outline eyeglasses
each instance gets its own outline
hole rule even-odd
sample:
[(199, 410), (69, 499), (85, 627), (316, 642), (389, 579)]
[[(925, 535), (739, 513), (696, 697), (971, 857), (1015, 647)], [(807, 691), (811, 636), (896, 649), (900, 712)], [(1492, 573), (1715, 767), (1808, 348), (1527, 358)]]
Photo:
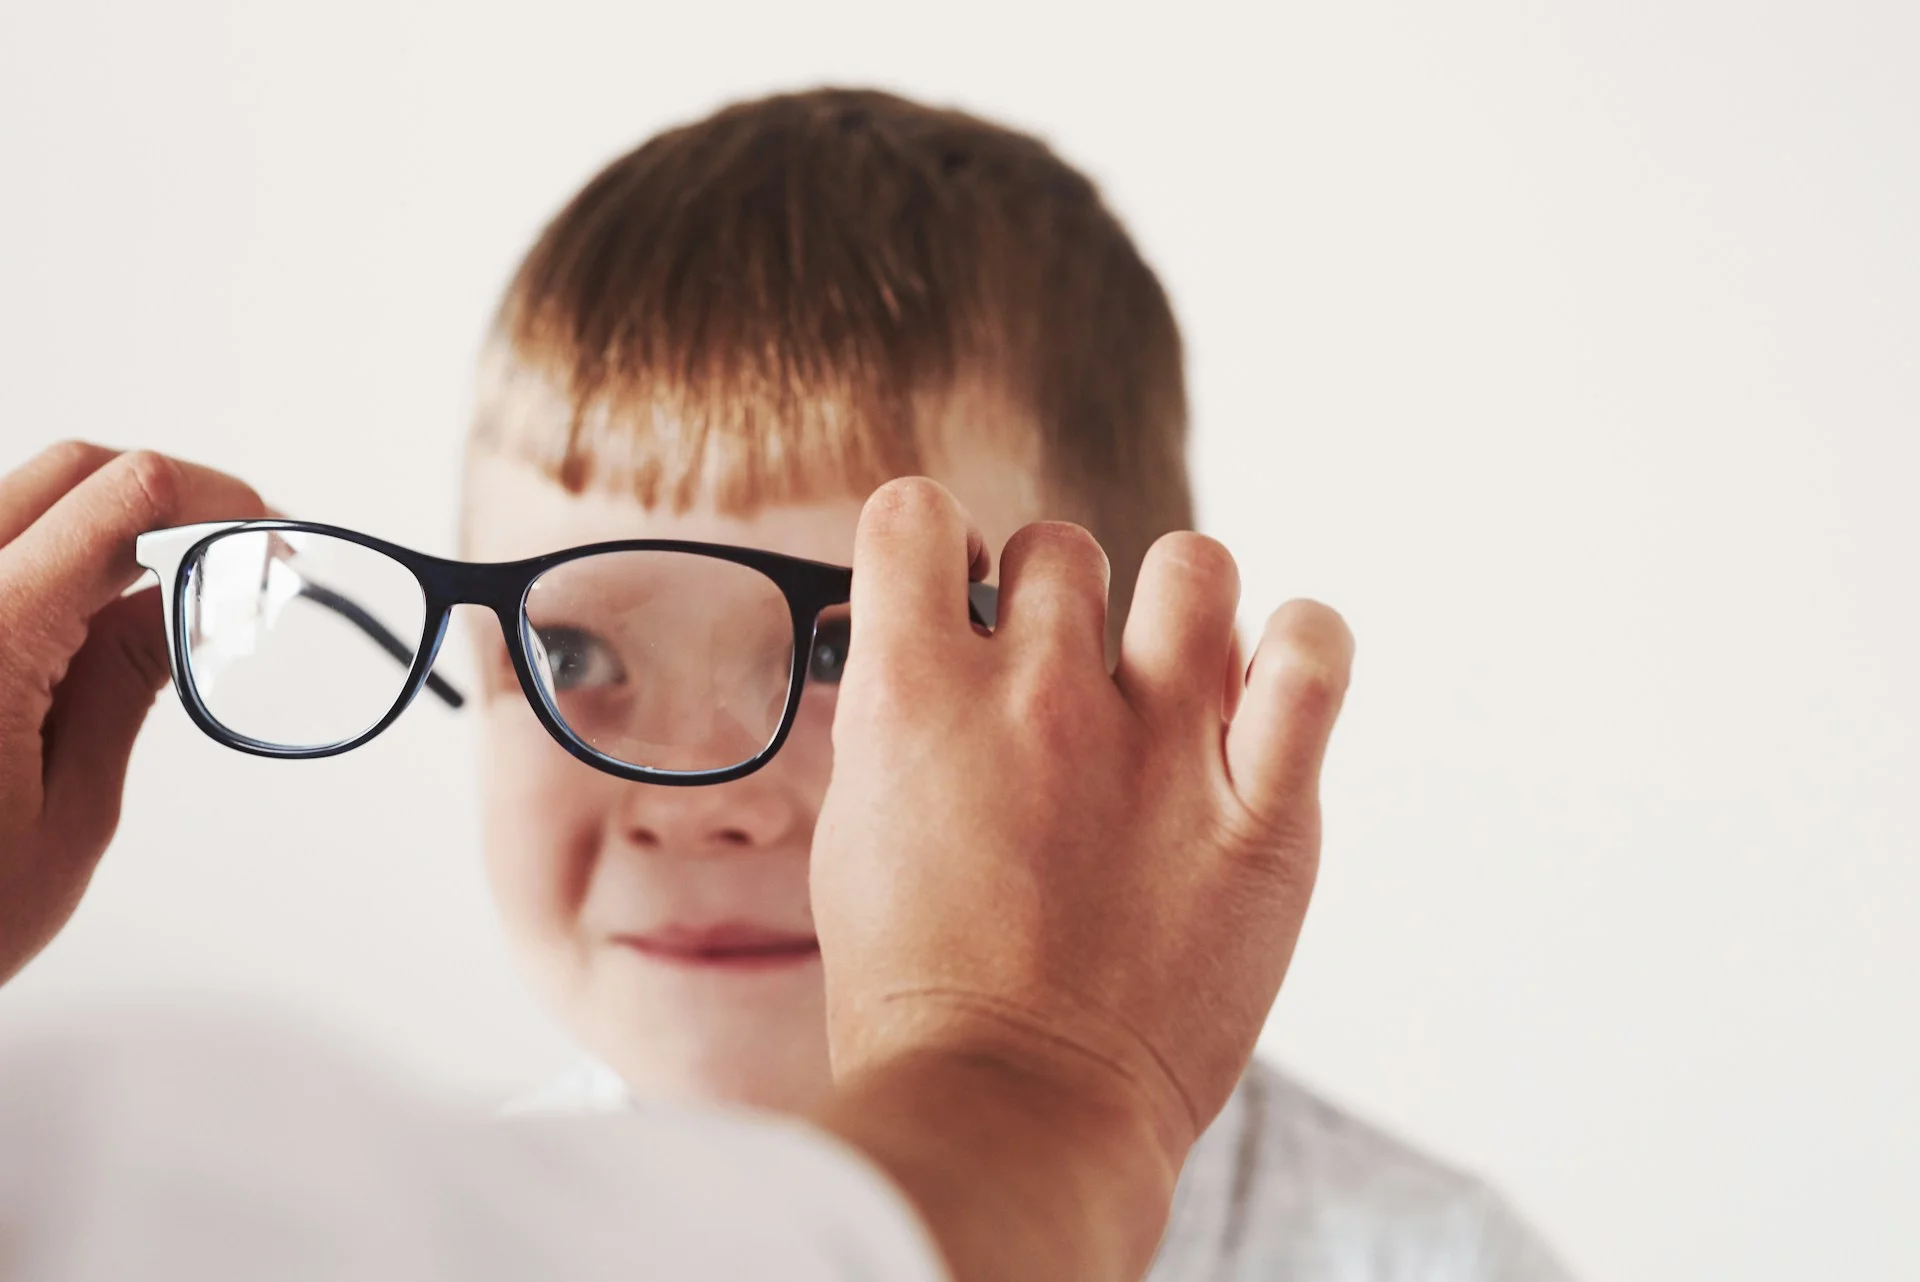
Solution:
[[(778, 753), (793, 725), (806, 681), (837, 682), (848, 650), (851, 569), (744, 547), (669, 540), (629, 540), (588, 545), (512, 563), (476, 564), (427, 555), (339, 527), (286, 520), (212, 522), (146, 533), (137, 538), (136, 559), (160, 578), (175, 687), (193, 722), (221, 744), (263, 756), (310, 759), (349, 751), (381, 733), (424, 688), (455, 709), (466, 699), (433, 669), (453, 605), (474, 603), (496, 614), (521, 688), (543, 726), (572, 756), (621, 778), (676, 785), (716, 784), (751, 774)], [(991, 627), (997, 602), (992, 587), (973, 585), (968, 609), (975, 622)]]

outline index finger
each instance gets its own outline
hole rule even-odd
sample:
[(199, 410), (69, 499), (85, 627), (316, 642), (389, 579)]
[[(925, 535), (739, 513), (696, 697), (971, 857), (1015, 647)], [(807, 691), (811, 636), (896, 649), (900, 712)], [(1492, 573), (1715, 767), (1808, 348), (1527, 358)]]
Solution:
[(259, 518), (266, 510), (255, 490), (227, 474), (148, 451), (133, 451), (108, 461), (56, 502), (0, 552), (0, 589), (15, 607), (24, 607), (42, 618), (85, 620), (112, 601), (143, 573), (134, 558), (135, 536), (147, 531), (210, 520)]
[(0, 478), (0, 548), (5, 546), (27, 529), (60, 499), (96, 471), (117, 456), (120, 451), (76, 440), (67, 440), (49, 447), (20, 467)]
[(971, 635), (967, 586), (985, 577), (991, 563), (982, 536), (958, 501), (940, 484), (925, 478), (906, 478), (883, 485), (866, 501), (856, 537), (852, 585), (850, 655), (896, 641), (922, 646), (945, 633)]

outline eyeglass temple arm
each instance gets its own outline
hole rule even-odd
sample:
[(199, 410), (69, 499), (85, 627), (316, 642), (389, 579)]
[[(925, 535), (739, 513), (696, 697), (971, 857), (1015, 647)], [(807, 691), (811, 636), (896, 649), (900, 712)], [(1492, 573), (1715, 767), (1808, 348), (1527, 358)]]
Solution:
[(997, 588), (992, 585), (976, 582), (969, 584), (968, 591), (970, 618), (975, 622), (989, 629), (996, 625), (997, 617)]
[[(303, 578), (298, 594), (334, 612), (353, 624), (402, 665), (412, 666), (415, 652), (357, 602), (329, 588)], [(457, 709), (464, 705), (465, 697), (452, 685), (431, 671), (426, 678), (426, 687), (450, 707)]]

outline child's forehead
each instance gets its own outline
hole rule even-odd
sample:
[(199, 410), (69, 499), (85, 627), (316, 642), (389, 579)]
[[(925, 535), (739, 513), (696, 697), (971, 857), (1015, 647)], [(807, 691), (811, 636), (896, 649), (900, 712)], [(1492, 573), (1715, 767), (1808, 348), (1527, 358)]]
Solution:
[[(697, 495), (685, 506), (647, 505), (631, 492), (595, 485), (573, 493), (537, 465), (507, 453), (476, 446), (469, 455), (462, 507), (462, 555), (478, 560), (511, 560), (594, 542), (635, 538), (672, 538), (755, 547), (842, 565), (850, 561), (865, 493), (786, 499), (742, 510), (722, 506), (709, 495)], [(930, 472), (960, 498), (995, 551), (1018, 527), (1042, 516), (1030, 472), (1013, 457), (984, 447), (943, 454)]]
[(462, 532), (465, 555), (477, 560), (509, 560), (594, 542), (639, 538), (672, 538), (760, 547), (819, 560), (844, 563), (850, 556), (862, 500), (851, 495), (768, 503), (747, 511), (724, 510), (709, 497), (697, 495), (685, 506), (647, 505), (631, 492), (595, 485), (573, 493), (535, 464), (482, 447), (470, 455), (463, 499)]

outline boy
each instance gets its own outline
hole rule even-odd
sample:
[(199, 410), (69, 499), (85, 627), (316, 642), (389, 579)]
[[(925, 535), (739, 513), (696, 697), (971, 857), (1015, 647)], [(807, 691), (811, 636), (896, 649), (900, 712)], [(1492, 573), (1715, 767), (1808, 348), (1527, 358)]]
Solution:
[[(469, 557), (504, 560), (601, 540), (658, 536), (742, 544), (846, 564), (862, 499), (887, 478), (922, 472), (944, 482), (979, 521), (991, 551), (1034, 519), (1073, 520), (1096, 536), (1111, 561), (1110, 650), (1144, 553), (1158, 535), (1193, 523), (1184, 457), (1185, 399), (1179, 334), (1162, 288), (1089, 182), (1033, 138), (873, 92), (821, 91), (742, 104), (654, 139), (597, 175), (545, 230), (510, 285), (485, 354), (466, 475), (463, 540)], [(817, 646), (798, 722), (784, 750), (761, 772), (714, 788), (668, 788), (628, 783), (575, 762), (533, 720), (491, 621), (484, 628), (486, 858), (506, 926), (523, 961), (566, 1025), (604, 1065), (557, 1084), (535, 1107), (620, 1107), (631, 1093), (677, 1093), (799, 1113), (813, 1105), (829, 1083), (820, 962), (810, 923), (807, 852), (829, 773), (838, 649)], [(1560, 1269), (1491, 1193), (1338, 1113), (1274, 1071), (1257, 1065), (1188, 1163), (1154, 1278), (1554, 1278)], [(618, 683), (618, 655), (577, 636), (562, 660), (572, 681)]]

